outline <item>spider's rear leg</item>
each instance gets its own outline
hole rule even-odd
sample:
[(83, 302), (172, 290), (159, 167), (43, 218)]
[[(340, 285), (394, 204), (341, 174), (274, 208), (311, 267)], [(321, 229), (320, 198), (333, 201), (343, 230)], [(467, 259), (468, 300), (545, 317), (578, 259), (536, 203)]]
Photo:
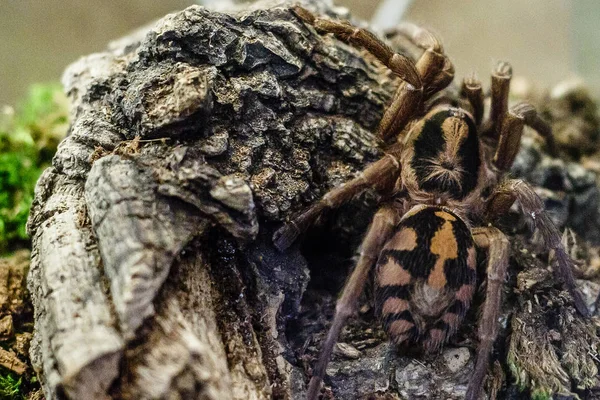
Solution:
[(487, 372), (491, 350), (498, 333), (498, 320), (502, 297), (502, 288), (509, 260), (509, 242), (505, 235), (499, 230), (493, 227), (473, 228), (473, 238), (477, 246), (488, 250), (487, 281), (486, 297), (478, 329), (479, 343), (477, 353), (477, 358), (474, 373), (469, 383), (465, 400), (478, 400), (482, 392), (484, 380)]
[(313, 370), (313, 375), (310, 381), (307, 396), (307, 400), (316, 400), (319, 392), (321, 382), (325, 373), (326, 367), (337, 339), (347, 319), (356, 311), (358, 300), (362, 292), (370, 271), (384, 245), (392, 234), (400, 218), (398, 210), (391, 206), (383, 206), (376, 214), (362, 243), (359, 258), (357, 264), (349, 278), (336, 305), (336, 310), (333, 322), (323, 346), (318, 360)]
[(523, 212), (539, 232), (546, 248), (554, 253), (554, 274), (570, 293), (573, 299), (575, 307), (581, 315), (587, 317), (590, 313), (581, 293), (577, 289), (573, 272), (573, 261), (566, 251), (561, 240), (562, 236), (545, 209), (543, 202), (535, 192), (532, 187), (522, 180), (507, 180), (494, 192), (487, 204), (487, 218), (491, 220), (507, 213), (514, 202), (518, 201)]
[(492, 162), (500, 171), (508, 171), (512, 165), (520, 148), (522, 133), (525, 125), (529, 126), (536, 130), (539, 134), (545, 138), (549, 151), (552, 155), (556, 155), (557, 151), (556, 146), (550, 125), (540, 117), (534, 107), (527, 103), (521, 103), (512, 107), (504, 116), (502, 120), (500, 134), (494, 156)]

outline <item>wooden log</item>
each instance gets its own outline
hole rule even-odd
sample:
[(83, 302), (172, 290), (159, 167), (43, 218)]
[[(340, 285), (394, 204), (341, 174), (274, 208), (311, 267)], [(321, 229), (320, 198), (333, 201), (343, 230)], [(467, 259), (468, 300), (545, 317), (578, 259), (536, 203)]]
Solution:
[[(82, 58), (66, 70), (63, 82), (71, 103), (72, 125), (53, 162), (38, 183), (28, 229), (34, 241), (29, 286), (35, 307), (36, 329), (30, 353), (48, 399), (136, 398), (143, 399), (295, 399), (303, 397), (308, 375), (334, 301), (375, 203), (373, 193), (362, 196), (306, 237), (305, 244), (280, 254), (271, 243), (271, 234), (288, 216), (312, 203), (332, 187), (346, 181), (383, 153), (374, 131), (398, 83), (371, 55), (304, 25), (288, 8), (297, 1), (264, 0), (223, 13), (195, 6), (167, 16), (152, 25), (110, 45), (107, 51)], [(473, 363), (467, 346), (425, 364), (410, 357), (388, 356), (385, 341), (375, 324), (354, 321), (342, 339), (353, 343), (339, 348), (325, 380), (339, 399), (375, 394), (410, 397), (422, 392), (456, 399), (463, 395)], [(346, 12), (326, 2), (307, 0), (305, 6), (334, 18), (347, 18)], [(460, 366), (439, 374), (455, 353), (461, 355)]]

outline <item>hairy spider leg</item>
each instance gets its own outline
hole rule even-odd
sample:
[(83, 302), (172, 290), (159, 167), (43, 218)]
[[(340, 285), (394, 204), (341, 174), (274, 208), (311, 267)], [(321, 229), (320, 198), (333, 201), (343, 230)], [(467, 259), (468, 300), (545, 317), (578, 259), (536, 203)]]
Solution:
[(316, 400), (318, 395), (323, 377), (334, 346), (340, 333), (348, 318), (355, 313), (358, 301), (369, 275), (370, 270), (377, 259), (382, 248), (393, 232), (400, 219), (400, 215), (397, 209), (392, 206), (383, 206), (375, 215), (361, 246), (359, 258), (355, 267), (343, 289), (342, 293), (336, 304), (336, 310), (333, 322), (326, 339), (322, 347), (321, 352), (310, 381), (307, 396), (307, 400)]
[(417, 69), (420, 75), (424, 89), (424, 94), (423, 101), (426, 101), (436, 93), (448, 86), (452, 81), (454, 77), (454, 66), (444, 52), (443, 46), (441, 41), (434, 33), (427, 29), (411, 23), (402, 23), (394, 30), (403, 36), (416, 46), (424, 51), (416, 64)]
[(470, 105), (473, 111), (473, 115), (477, 126), (479, 128), (482, 122), (484, 111), (484, 96), (482, 88), (482, 83), (473, 75), (464, 79), (463, 80), (460, 93), (461, 97), (466, 99)]
[(391, 188), (399, 177), (401, 168), (397, 157), (392, 154), (388, 154), (380, 160), (370, 165), (355, 178), (331, 190), (323, 196), (323, 198), (311, 206), (305, 211), (294, 217), (273, 234), (273, 241), (276, 247), (281, 251), (287, 249), (297, 238), (302, 233), (309, 227), (328, 209), (334, 209), (339, 207), (363, 191), (368, 188), (378, 189), (384, 191)]
[(493, 227), (481, 227), (472, 229), (473, 238), (478, 248), (487, 249), (488, 254), (487, 263), (487, 287), (485, 300), (482, 313), (479, 322), (478, 332), (479, 342), (475, 370), (469, 382), (465, 400), (478, 400), (482, 394), (484, 380), (488, 369), (489, 361), (493, 345), (498, 333), (498, 320), (502, 298), (502, 287), (508, 267), (509, 257), (509, 241), (501, 231)]
[(495, 153), (492, 160), (493, 165), (501, 172), (508, 171), (512, 165), (520, 148), (522, 134), (526, 119), (531, 118), (532, 114), (537, 114), (534, 108), (525, 102), (511, 108), (503, 117), (501, 125), (501, 130)]
[(518, 201), (523, 213), (538, 231), (546, 248), (550, 249), (553, 253), (554, 261), (554, 272), (558, 279), (570, 293), (573, 299), (575, 307), (582, 316), (587, 317), (590, 313), (581, 293), (577, 289), (573, 272), (573, 261), (565, 249), (561, 239), (561, 235), (558, 229), (552, 221), (544, 206), (543, 202), (530, 185), (521, 180), (506, 180), (495, 190), (487, 204), (487, 217), (493, 219), (508, 212), (514, 202)]
[(495, 154), (492, 160), (495, 167), (501, 171), (508, 171), (512, 165), (520, 148), (521, 138), (524, 126), (527, 125), (535, 129), (545, 138), (549, 152), (555, 156), (557, 152), (556, 146), (550, 125), (545, 120), (541, 119), (533, 106), (527, 103), (521, 103), (512, 107), (504, 116), (501, 126), (501, 130)]
[(436, 92), (444, 88), (452, 81), (454, 74), (453, 65), (441, 51), (440, 41), (430, 32), (421, 28), (414, 32), (407, 28), (403, 33), (419, 46), (428, 46), (416, 63), (404, 56), (395, 52), (375, 35), (367, 30), (353, 26), (348, 22), (315, 17), (310, 11), (296, 5), (293, 10), (296, 15), (306, 23), (312, 25), (319, 31), (333, 34), (342, 40), (364, 47), (396, 75), (404, 81), (397, 90), (390, 105), (385, 111), (378, 128), (378, 134), (385, 140), (400, 133), (416, 113), (420, 113), (423, 102)]
[(510, 84), (512, 77), (512, 66), (507, 62), (499, 61), (492, 72), (491, 81), (491, 106), (489, 118), (483, 129), (483, 136), (491, 138), (494, 143), (497, 141), (500, 135), (502, 121), (508, 109), (508, 103)]
[(550, 125), (541, 118), (533, 106), (527, 103), (520, 103), (508, 110), (508, 101), (512, 71), (510, 64), (506, 62), (499, 62), (492, 74), (491, 107), (489, 120), (484, 128), (484, 136), (491, 137), (498, 147), (493, 162), (500, 171), (506, 171), (511, 167), (520, 146), (520, 141), (524, 124), (534, 129), (545, 139), (549, 153), (555, 157), (558, 153), (556, 144)]

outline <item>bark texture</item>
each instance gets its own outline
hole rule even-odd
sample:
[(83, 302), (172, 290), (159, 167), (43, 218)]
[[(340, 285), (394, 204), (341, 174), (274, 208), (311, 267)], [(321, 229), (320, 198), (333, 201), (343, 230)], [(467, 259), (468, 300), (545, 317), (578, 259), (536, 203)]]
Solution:
[[(272, 231), (294, 211), (301, 210), (332, 187), (346, 181), (381, 154), (381, 145), (373, 132), (397, 84), (388, 71), (367, 54), (304, 26), (289, 10), (290, 2), (263, 1), (231, 13), (212, 12), (197, 6), (166, 16), (151, 27), (111, 44), (106, 52), (83, 57), (66, 71), (63, 82), (72, 104), (72, 125), (52, 164), (39, 181), (28, 227), (34, 241), (29, 286), (35, 306), (36, 327), (30, 353), (48, 399), (157, 399), (301, 399), (308, 372), (331, 313), (335, 293), (339, 288), (374, 205), (374, 195), (368, 193), (344, 209), (307, 240), (284, 254), (276, 251), (271, 243)], [(464, 393), (472, 365), (474, 329), (467, 324), (464, 342), (425, 362), (392, 354), (367, 308), (343, 335), (327, 381), (338, 399), (374, 395), (384, 398), (460, 398)], [(344, 11), (315, 0), (305, 2), (318, 13), (345, 19)], [(565, 314), (575, 318), (567, 298)], [(503, 376), (500, 365), (494, 377)]]

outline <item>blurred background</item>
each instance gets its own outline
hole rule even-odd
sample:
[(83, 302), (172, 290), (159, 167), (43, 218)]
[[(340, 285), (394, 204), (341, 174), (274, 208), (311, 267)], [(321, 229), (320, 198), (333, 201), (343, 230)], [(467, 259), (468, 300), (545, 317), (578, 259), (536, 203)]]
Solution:
[[(582, 76), (590, 86), (596, 96), (600, 95), (600, 52), (600, 2), (593, 0), (505, 0), (501, 2), (490, 0), (469, 1), (465, 0), (446, 1), (442, 0), (413, 1), (397, 0), (338, 0), (337, 4), (347, 7), (358, 17), (376, 22), (376, 26), (384, 28), (396, 22), (400, 17), (431, 28), (443, 38), (447, 52), (455, 64), (458, 78), (474, 72), (486, 83), (491, 69), (497, 60), (511, 61), (516, 76), (524, 76), (540, 87), (551, 86), (568, 77)], [(13, 104), (22, 97), (31, 83), (58, 80), (66, 66), (82, 55), (102, 50), (110, 40), (115, 39), (144, 24), (194, 3), (217, 3), (225, 0), (166, 0), (158, 1), (136, 0), (102, 1), (78, 0), (0, 0), (0, 104)]]

